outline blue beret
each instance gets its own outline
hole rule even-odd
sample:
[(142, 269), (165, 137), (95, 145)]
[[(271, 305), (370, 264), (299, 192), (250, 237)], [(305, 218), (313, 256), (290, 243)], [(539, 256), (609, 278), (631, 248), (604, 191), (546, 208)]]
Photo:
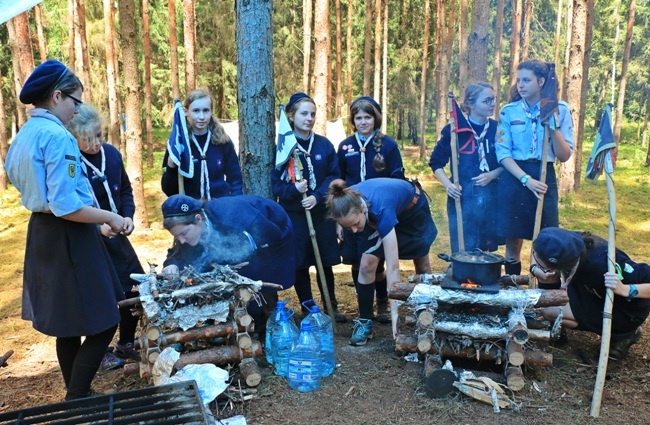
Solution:
[(23, 86), (19, 96), (20, 101), (24, 104), (32, 104), (41, 100), (50, 93), (61, 80), (67, 74), (68, 70), (66, 66), (57, 60), (47, 60), (37, 67), (28, 78)]
[(199, 213), (202, 209), (202, 203), (198, 200), (186, 195), (177, 194), (170, 197), (161, 205), (163, 216), (165, 218), (176, 216), (181, 216)]
[(533, 248), (538, 259), (544, 262), (546, 266), (559, 270), (563, 270), (572, 267), (585, 250), (583, 239), (579, 233), (566, 230), (555, 227), (549, 227), (541, 230), (537, 238), (533, 243)]
[(382, 110), (380, 106), (372, 97), (366, 96), (361, 96), (353, 101), (350, 107), (351, 108), (353, 107), (352, 106), (358, 102), (364, 101), (369, 103), (381, 114), (382, 114)]
[(291, 96), (288, 103), (286, 104), (285, 109), (286, 112), (289, 112), (293, 106), (301, 100), (306, 99), (310, 99), (313, 103), (313, 99), (305, 93), (303, 92), (298, 92), (291, 95)]

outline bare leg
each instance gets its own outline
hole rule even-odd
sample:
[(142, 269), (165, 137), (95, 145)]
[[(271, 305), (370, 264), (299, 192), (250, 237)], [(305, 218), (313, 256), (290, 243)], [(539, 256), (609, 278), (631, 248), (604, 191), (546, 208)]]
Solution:
[(429, 274), (431, 273), (431, 269), (430, 260), (428, 255), (421, 257), (413, 260), (415, 268), (415, 273), (418, 274)]
[(562, 326), (572, 329), (577, 328), (578, 324), (572, 312), (569, 304), (561, 307), (549, 307), (542, 309), (542, 314), (546, 320), (555, 321), (559, 314), (561, 310), (563, 314)]

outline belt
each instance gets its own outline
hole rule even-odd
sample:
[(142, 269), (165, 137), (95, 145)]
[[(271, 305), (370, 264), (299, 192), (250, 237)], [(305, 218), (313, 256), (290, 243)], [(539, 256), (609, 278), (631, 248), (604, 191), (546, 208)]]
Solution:
[(421, 193), (419, 188), (418, 185), (414, 185), (415, 192), (413, 197), (406, 209), (408, 210), (409, 209), (416, 205), (420, 197), (420, 193)]

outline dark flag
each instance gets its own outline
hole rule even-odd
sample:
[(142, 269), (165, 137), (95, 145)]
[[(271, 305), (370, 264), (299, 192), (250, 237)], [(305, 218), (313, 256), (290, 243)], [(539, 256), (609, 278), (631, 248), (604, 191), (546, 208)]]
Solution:
[(611, 120), (612, 103), (606, 105), (602, 117), (591, 154), (588, 162), (585, 176), (587, 180), (596, 181), (604, 169), (608, 174), (613, 172), (616, 162), (617, 148), (612, 129)]
[(185, 113), (182, 104), (180, 100), (176, 99), (174, 106), (174, 113), (171, 133), (168, 140), (167, 147), (170, 159), (177, 165), (179, 174), (184, 177), (188, 178), (192, 178), (194, 173), (194, 165), (192, 160), (190, 142)]
[(457, 103), (453, 93), (449, 92), (448, 96), (450, 100), (450, 115), (453, 120), (453, 130), (455, 134), (466, 133), (466, 132), (471, 134), (467, 142), (459, 148), (459, 152), (470, 154), (474, 153), (475, 149), (475, 139), (474, 132), (462, 111), (460, 107)]
[(549, 71), (541, 91), (540, 110), (540, 122), (544, 123), (546, 121), (556, 112), (558, 108), (557, 87), (557, 78), (554, 63), (547, 63)]

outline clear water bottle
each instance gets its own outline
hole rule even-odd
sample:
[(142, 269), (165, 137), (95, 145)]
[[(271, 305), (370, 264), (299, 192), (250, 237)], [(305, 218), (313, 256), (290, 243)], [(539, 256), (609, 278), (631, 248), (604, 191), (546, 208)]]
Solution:
[(265, 353), (266, 359), (269, 364), (274, 364), (273, 355), (272, 336), (274, 332), (277, 327), (277, 323), (280, 317), (281, 312), (285, 310), (289, 300), (281, 301), (283, 300), (277, 300), (275, 311), (272, 313), (267, 321), (266, 327), (265, 348)]
[(314, 330), (321, 344), (321, 376), (324, 377), (331, 375), (334, 371), (335, 367), (335, 358), (334, 337), (333, 326), (331, 318), (326, 314), (311, 300), (302, 303), (310, 312), (302, 321), (302, 323), (308, 323), (314, 326)]
[(315, 332), (315, 327), (308, 323), (302, 322), (299, 336), (290, 354), (288, 365), (287, 378), (288, 385), (293, 389), (302, 392), (311, 392), (316, 390), (320, 387), (321, 381), (321, 367), (320, 342)]
[(281, 376), (286, 376), (290, 352), (295, 341), (299, 333), (294, 321), (290, 319), (293, 314), (293, 310), (282, 310), (274, 331), (272, 334), (272, 355), (274, 363), (274, 374)]

